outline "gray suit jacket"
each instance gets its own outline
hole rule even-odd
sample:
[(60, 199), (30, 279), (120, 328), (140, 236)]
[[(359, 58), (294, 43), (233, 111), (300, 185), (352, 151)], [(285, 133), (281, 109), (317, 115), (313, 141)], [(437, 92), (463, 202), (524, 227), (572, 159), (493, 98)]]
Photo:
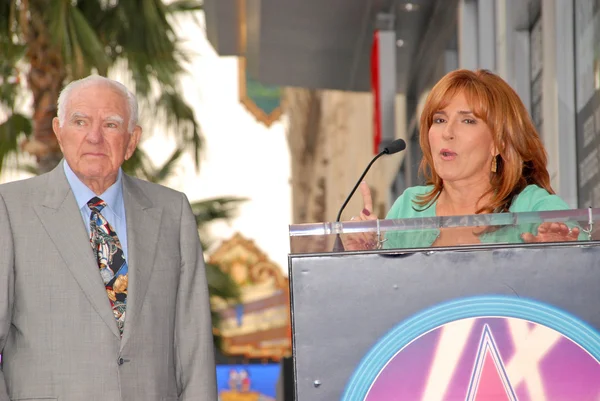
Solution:
[(127, 220), (129, 277), (127, 315), (121, 340), (84, 224), (62, 167), (60, 165), (50, 173), (26, 180), (0, 185), (0, 351), (4, 352), (0, 375), (0, 401), (17, 400), (108, 401), (216, 400), (215, 366), (205, 268), (194, 217), (185, 194), (123, 175), (123, 193)]

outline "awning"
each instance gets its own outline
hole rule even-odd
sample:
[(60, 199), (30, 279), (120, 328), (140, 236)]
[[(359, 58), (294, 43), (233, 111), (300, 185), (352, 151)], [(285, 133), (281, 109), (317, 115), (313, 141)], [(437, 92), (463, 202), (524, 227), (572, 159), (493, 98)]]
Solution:
[(208, 39), (219, 54), (245, 56), (250, 75), (264, 84), (356, 91), (370, 91), (370, 56), (374, 29), (390, 27), (396, 32), (397, 44), (396, 50), (397, 88), (399, 93), (406, 93), (416, 81), (433, 72), (434, 67), (448, 44), (448, 38), (455, 34), (458, 0), (324, 0), (204, 0)]

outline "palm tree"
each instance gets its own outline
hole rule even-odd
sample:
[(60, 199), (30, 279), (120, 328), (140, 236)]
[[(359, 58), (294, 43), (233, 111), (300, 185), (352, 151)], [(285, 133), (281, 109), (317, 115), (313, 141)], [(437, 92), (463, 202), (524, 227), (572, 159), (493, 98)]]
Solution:
[[(24, 151), (34, 156), (37, 164), (24, 167), (34, 174), (48, 172), (63, 158), (50, 123), (56, 114), (56, 105), (60, 91), (65, 84), (94, 72), (106, 76), (112, 69), (119, 68), (127, 71), (140, 104), (141, 115), (157, 117), (150, 124), (176, 132), (177, 148), (163, 166), (155, 167), (148, 156), (140, 149), (122, 166), (126, 172), (154, 182), (164, 181), (172, 172), (174, 165), (185, 151), (192, 151), (198, 169), (202, 144), (200, 128), (192, 109), (183, 99), (178, 84), (187, 58), (179, 48), (179, 42), (170, 22), (170, 16), (200, 10), (203, 2), (196, 0), (144, 0), (0, 0), (0, 122), (0, 172), (7, 156)], [(214, 198), (192, 204), (199, 228), (202, 232), (210, 221), (229, 218), (241, 199), (233, 198)], [(239, 299), (239, 290), (231, 278), (215, 266), (207, 266), (207, 274), (210, 294), (235, 301)], [(24, 90), (32, 99), (31, 118), (17, 112), (15, 105)]]
[[(179, 148), (192, 150), (198, 168), (201, 145), (200, 130), (192, 109), (182, 98), (178, 83), (187, 58), (179, 48), (179, 43), (170, 21), (169, 16), (201, 10), (202, 2), (197, 0), (175, 0), (168, 3), (163, 0), (0, 0), (0, 106), (7, 118), (0, 126), (0, 163), (9, 154), (19, 152), (18, 138), (23, 135), (27, 138), (20, 144), (23, 150), (36, 157), (38, 172), (47, 172), (57, 165), (62, 156), (50, 124), (56, 113), (56, 104), (60, 90), (68, 82), (89, 75), (92, 71), (104, 76), (117, 66), (127, 71), (144, 115), (156, 117), (156, 125), (171, 129), (177, 134)], [(23, 115), (15, 113), (14, 106), (17, 94), (22, 87), (21, 76), (25, 76), (28, 91), (32, 94), (33, 105), (31, 124), (27, 123)]]
[[(244, 199), (234, 198), (214, 198), (192, 203), (192, 207), (199, 229), (205, 235), (201, 235), (204, 250), (209, 247), (210, 236), (206, 232), (207, 223), (219, 219), (230, 219), (237, 206)], [(229, 274), (225, 273), (219, 266), (208, 263), (206, 265), (207, 279), (210, 296), (220, 298), (232, 304), (236, 304), (241, 302), (241, 293), (238, 285)], [(218, 329), (220, 319), (218, 314), (211, 310), (213, 330), (213, 336), (215, 345), (218, 349), (222, 349), (222, 345), (220, 333)]]

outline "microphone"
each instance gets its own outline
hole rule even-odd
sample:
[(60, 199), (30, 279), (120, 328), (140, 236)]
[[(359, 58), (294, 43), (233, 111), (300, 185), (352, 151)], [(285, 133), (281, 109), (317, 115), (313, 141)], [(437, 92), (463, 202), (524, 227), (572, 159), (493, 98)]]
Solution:
[[(403, 139), (396, 139), (387, 146), (379, 153), (374, 157), (365, 169), (339, 210), (336, 218), (336, 222), (340, 222), (341, 215), (346, 206), (354, 194), (356, 190), (371, 167), (377, 159), (384, 155), (389, 155), (397, 153), (405, 149), (407, 145)], [(339, 233), (336, 238), (335, 243), (333, 249), (334, 252), (340, 252), (345, 250)]]

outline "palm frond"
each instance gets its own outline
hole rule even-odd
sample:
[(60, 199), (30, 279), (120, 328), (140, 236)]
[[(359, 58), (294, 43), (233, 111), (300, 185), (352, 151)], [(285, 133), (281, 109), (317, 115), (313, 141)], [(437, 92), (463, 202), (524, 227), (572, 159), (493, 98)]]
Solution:
[(246, 198), (230, 197), (217, 197), (194, 202), (191, 203), (192, 210), (195, 216), (199, 228), (201, 228), (208, 223), (220, 219), (228, 220), (234, 216), (239, 204), (248, 200)]
[(163, 165), (158, 168), (154, 170), (152, 181), (158, 183), (163, 182), (169, 178), (174, 172), (176, 165), (183, 153), (183, 149), (177, 148), (172, 154)]
[(149, 157), (142, 149), (138, 147), (134, 152), (130, 159), (127, 160), (123, 163), (122, 168), (125, 173), (140, 178), (147, 180), (151, 177), (154, 169), (152, 165)]
[(12, 111), (14, 107), (16, 99), (20, 91), (20, 74), (17, 66), (19, 61), (23, 58), (26, 48), (24, 45), (17, 41), (12, 33), (13, 25), (15, 24), (14, 17), (11, 7), (12, 1), (5, 0), (0, 3), (0, 105)]
[(79, 8), (70, 1), (53, 1), (48, 7), (48, 12), (50, 16), (48, 20), (48, 30), (50, 38), (62, 53), (65, 63), (70, 67), (72, 79), (77, 79), (89, 75), (92, 70), (107, 71), (110, 62), (103, 45), (95, 31)]
[(206, 274), (209, 285), (209, 291), (211, 295), (221, 298), (227, 301), (239, 301), (240, 293), (240, 289), (236, 282), (232, 279), (230, 275), (222, 271), (218, 266), (207, 263), (206, 266)]
[[(105, 19), (99, 29), (107, 35), (107, 45), (118, 45), (121, 50), (121, 55), (127, 59), (129, 67), (134, 73), (136, 85), (140, 82), (143, 84), (135, 88), (138, 93), (150, 95), (150, 78), (154, 78), (163, 87), (176, 88), (177, 76), (182, 70), (180, 63), (175, 57), (177, 46), (177, 37), (166, 16), (166, 8), (161, 0), (138, 0), (136, 1), (119, 1), (111, 12), (117, 18)], [(149, 79), (144, 79), (145, 75)]]
[(19, 3), (15, 0), (2, 0), (0, 3), (0, 31), (2, 36), (6, 35), (9, 40), (16, 44), (19, 39), (18, 35), (19, 29), (19, 8), (22, 7), (22, 4), (16, 4)]
[(110, 64), (110, 60), (105, 51), (104, 46), (93, 29), (79, 9), (72, 6), (69, 14), (70, 19), (69, 23), (73, 37), (76, 38), (73, 42), (78, 44), (77, 52), (81, 54), (82, 58), (82, 69), (78, 72), (82, 75), (72, 77), (79, 78), (89, 75), (93, 68), (103, 71), (107, 71)]
[(17, 170), (26, 173), (36, 176), (41, 174), (41, 172), (37, 166), (33, 164), (20, 164), (17, 166)]
[(16, 113), (12, 113), (0, 126), (0, 170), (5, 162), (7, 156), (11, 154), (18, 154), (19, 148), (18, 140), (22, 135), (29, 136), (32, 130), (31, 120), (22, 114)]
[(174, 172), (177, 163), (183, 153), (183, 150), (178, 148), (174, 151), (164, 164), (158, 167), (158, 168), (154, 166), (148, 154), (138, 147), (132, 156), (132, 157), (123, 164), (122, 168), (125, 173), (139, 177), (154, 183), (162, 183), (170, 177)]
[(173, 13), (190, 12), (203, 10), (203, 1), (191, 0), (177, 0), (171, 2), (166, 6), (166, 10), (169, 14)]
[(16, 63), (9, 59), (9, 55), (11, 51), (21, 52), (22, 48), (16, 46), (11, 49), (7, 49), (7, 46), (0, 41), (0, 54), (6, 54), (7, 58), (0, 57), (0, 106), (8, 110), (12, 110), (21, 91), (20, 80), (20, 72), (16, 67)]
[(172, 91), (164, 91), (156, 103), (156, 114), (162, 116), (165, 125), (175, 130), (178, 134), (179, 146), (184, 147), (193, 153), (196, 169), (198, 171), (200, 164), (200, 157), (203, 144), (200, 128), (196, 121), (194, 111), (185, 101), (179, 93)]
[[(222, 271), (218, 266), (206, 263), (206, 273), (209, 293), (211, 297), (217, 297), (231, 304), (236, 304), (241, 303), (241, 292), (239, 287), (229, 274)], [(216, 347), (220, 349), (222, 344), (218, 329), (221, 321), (221, 317), (218, 313), (211, 309), (211, 317), (213, 329), (213, 340)]]
[(195, 217), (197, 226), (200, 232), (200, 238), (203, 249), (211, 249), (214, 241), (208, 230), (208, 226), (212, 223), (218, 220), (223, 220), (227, 221), (234, 217), (239, 205), (247, 200), (246, 198), (230, 197), (216, 197), (190, 203)]
[(8, 0), (4, 0), (0, 1), (0, 30), (8, 32), (8, 29), (12, 6), (12, 1)]

